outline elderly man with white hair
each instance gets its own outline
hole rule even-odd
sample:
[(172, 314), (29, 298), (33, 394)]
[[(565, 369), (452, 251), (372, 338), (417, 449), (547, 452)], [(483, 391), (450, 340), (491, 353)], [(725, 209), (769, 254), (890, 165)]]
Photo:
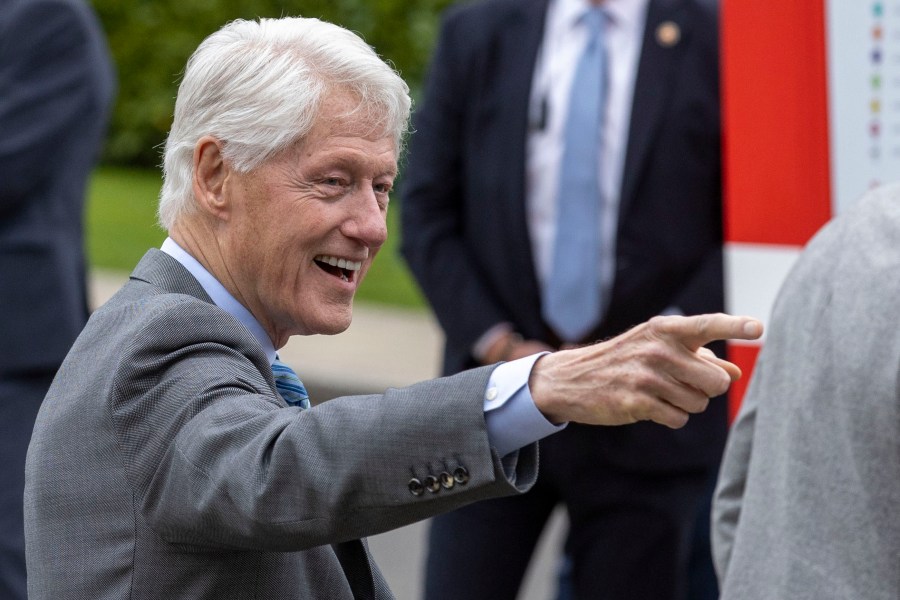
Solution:
[(343, 29), (311, 18), (232, 22), (203, 42), (188, 63), (166, 149), (160, 219), (170, 235), (159, 250), (150, 250), (135, 268), (130, 281), (92, 318), (67, 357), (39, 414), (26, 469), (26, 535), (30, 598), (329, 598), (392, 598), (362, 538), (482, 499), (527, 491), (536, 478), (537, 441), (573, 421), (617, 426), (647, 419), (678, 428), (739, 376), (736, 368), (702, 348), (710, 339), (759, 337), (762, 325), (752, 319), (722, 315), (658, 318), (609, 341), (584, 348), (534, 356), (376, 395), (335, 399), (312, 407), (298, 376), (278, 359), (277, 351), (292, 335), (337, 334), (350, 325), (353, 296), (387, 235), (385, 218), (410, 107), (407, 85), (359, 37)]

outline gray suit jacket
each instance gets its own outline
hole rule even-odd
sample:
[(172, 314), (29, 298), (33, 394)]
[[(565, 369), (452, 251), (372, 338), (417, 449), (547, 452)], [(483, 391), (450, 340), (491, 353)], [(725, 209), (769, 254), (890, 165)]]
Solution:
[[(491, 371), (487, 368), (376, 395), (336, 399), (305, 411), (287, 406), (277, 394), (269, 364), (251, 333), (224, 311), (212, 304), (196, 280), (173, 258), (152, 249), (135, 269), (130, 282), (93, 316), (66, 359), (40, 411), (28, 456), (25, 499), (29, 595), (32, 600), (59, 598), (211, 598), (392, 598), (361, 539), (477, 500), (527, 490), (536, 478), (536, 444), (502, 459), (489, 447), (481, 400)], [(460, 483), (416, 496), (409, 491), (409, 481), (443, 473), (458, 474)]]
[(713, 518), (714, 552), (724, 600), (792, 598), (800, 599), (895, 600), (900, 596), (900, 185), (874, 191), (826, 227), (810, 242), (781, 290), (751, 385), (729, 438), (714, 503)]

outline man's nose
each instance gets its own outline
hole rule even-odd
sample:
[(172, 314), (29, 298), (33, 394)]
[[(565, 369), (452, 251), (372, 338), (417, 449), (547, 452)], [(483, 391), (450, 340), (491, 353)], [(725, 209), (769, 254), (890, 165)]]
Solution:
[(359, 202), (354, 204), (353, 213), (347, 223), (345, 234), (359, 240), (368, 247), (377, 248), (384, 244), (388, 235), (386, 219), (386, 211), (383, 211), (373, 190), (359, 193)]

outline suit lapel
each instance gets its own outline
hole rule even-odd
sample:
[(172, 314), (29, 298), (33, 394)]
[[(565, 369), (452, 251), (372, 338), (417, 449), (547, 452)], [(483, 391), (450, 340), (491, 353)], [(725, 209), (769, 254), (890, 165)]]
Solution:
[[(547, 0), (533, 0), (529, 2), (517, 2), (515, 11), (511, 15), (507, 26), (499, 31), (496, 49), (497, 64), (492, 73), (502, 84), (501, 90), (503, 102), (502, 110), (508, 114), (509, 139), (513, 145), (510, 149), (523, 159), (515, 164), (524, 165), (525, 151), (528, 121), (528, 112), (534, 68), (542, 38), (546, 10)], [(524, 188), (524, 166), (518, 179)], [(516, 201), (516, 206), (522, 206), (522, 202)]]
[[(642, 176), (650, 149), (666, 113), (674, 83), (673, 79), (678, 71), (676, 65), (683, 55), (691, 24), (677, 12), (683, 0), (651, 0), (649, 4), (633, 98), (628, 141), (622, 181), (619, 213), (621, 222), (628, 205), (633, 199), (638, 182)], [(680, 31), (680, 40), (669, 47), (661, 43), (657, 38), (660, 25), (674, 23)]]
[(547, 0), (517, 1), (507, 27), (501, 28), (495, 49), (497, 63), (489, 76), (495, 77), (501, 87), (497, 90), (501, 97), (498, 108), (505, 124), (505, 148), (496, 150), (503, 153), (497, 164), (503, 167), (504, 184), (508, 191), (502, 197), (511, 239), (517, 240), (515, 246), (519, 250), (510, 257), (515, 263), (511, 272), (516, 274), (515, 286), (522, 290), (523, 297), (539, 299), (540, 295), (530, 243), (520, 244), (518, 240), (530, 240), (527, 221), (525, 200), (526, 186), (526, 147), (532, 79), (539, 48), (542, 42)]

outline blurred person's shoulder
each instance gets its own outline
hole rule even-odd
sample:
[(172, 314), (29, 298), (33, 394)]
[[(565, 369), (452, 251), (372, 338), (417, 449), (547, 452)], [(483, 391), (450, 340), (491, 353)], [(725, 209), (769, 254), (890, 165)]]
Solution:
[(3, 29), (11, 31), (24, 26), (31, 25), (47, 31), (56, 31), (70, 36), (86, 37), (86, 32), (93, 31), (96, 27), (96, 16), (91, 6), (84, 0), (0, 0), (0, 16), (2, 16)]
[(451, 24), (456, 23), (478, 23), (489, 29), (492, 25), (508, 23), (507, 19), (524, 14), (530, 9), (541, 7), (545, 8), (550, 0), (465, 0), (448, 7), (444, 14), (444, 21)]

